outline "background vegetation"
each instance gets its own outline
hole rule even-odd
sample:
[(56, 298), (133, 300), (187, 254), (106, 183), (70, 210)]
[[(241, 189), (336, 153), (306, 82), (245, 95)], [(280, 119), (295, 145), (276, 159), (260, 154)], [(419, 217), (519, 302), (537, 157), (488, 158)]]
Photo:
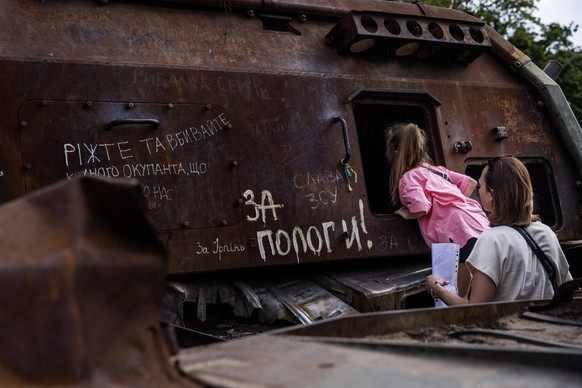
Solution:
[[(578, 120), (582, 124), (582, 47), (575, 46), (571, 39), (579, 26), (573, 22), (568, 25), (562, 25), (557, 23), (545, 24), (532, 14), (538, 9), (536, 3), (540, 0), (424, 0), (420, 2), (425, 4), (458, 9), (474, 15), (492, 27), (514, 45), (532, 59), (537, 66), (543, 69), (550, 60), (558, 60), (564, 67), (556, 81), (560, 85)], [(415, 0), (404, 0), (408, 2), (415, 2)]]

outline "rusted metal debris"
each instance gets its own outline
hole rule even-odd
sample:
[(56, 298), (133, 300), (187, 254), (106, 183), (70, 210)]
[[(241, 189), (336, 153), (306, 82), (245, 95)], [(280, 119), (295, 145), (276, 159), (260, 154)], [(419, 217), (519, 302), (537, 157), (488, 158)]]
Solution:
[[(286, 387), (305, 386), (331, 387), (350, 386), (383, 387), (387, 385), (402, 386), (426, 386), (428, 381), (437, 386), (462, 386), (499, 385), (581, 386), (579, 364), (582, 360), (582, 343), (579, 324), (532, 321), (527, 313), (542, 308), (547, 315), (568, 314), (581, 322), (582, 301), (579, 297), (558, 304), (545, 301), (522, 301), (451, 307), (444, 309), (425, 309), (365, 314), (341, 317), (304, 326), (299, 326), (241, 340), (204, 348), (184, 350), (172, 358), (177, 366), (194, 381), (225, 387), (245, 385)], [(578, 278), (577, 286), (570, 289), (570, 293), (582, 283)]]
[(161, 300), (167, 264), (165, 250), (157, 240), (142, 211), (135, 181), (104, 180), (93, 178), (79, 178), (49, 186), (28, 196), (0, 206), (0, 282), (2, 289), (0, 296), (0, 386), (75, 385), (102, 386), (152, 385), (179, 386), (181, 379), (168, 362), (170, 350), (159, 321)]
[(287, 270), (282, 274), (275, 271), (245, 274), (224, 274), (186, 279), (172, 279), (168, 281), (162, 309), (162, 321), (168, 324), (204, 331), (212, 325), (223, 325), (229, 322), (216, 322), (216, 309), (221, 307), (231, 312), (225, 321), (254, 319), (257, 324), (269, 325), (278, 324), (308, 324), (324, 319), (366, 312), (431, 306), (432, 301), (424, 290), (424, 279), (430, 272), (430, 267), (423, 261), (409, 259), (400, 263), (344, 265), (331, 268), (324, 266), (297, 271)]

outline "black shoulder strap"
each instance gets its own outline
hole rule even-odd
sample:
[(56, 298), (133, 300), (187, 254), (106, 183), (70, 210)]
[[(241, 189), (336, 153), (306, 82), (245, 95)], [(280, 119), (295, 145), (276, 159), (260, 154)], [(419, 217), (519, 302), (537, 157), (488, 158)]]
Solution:
[(452, 182), (446, 173), (441, 172), (430, 168), (428, 167), (424, 167), (426, 168), (431, 172), (439, 176), (444, 179), (450, 183), (452, 183)]
[(556, 280), (556, 273), (555, 269), (550, 260), (528, 232), (522, 227), (516, 226), (512, 227), (519, 232), (524, 238), (530, 246), (536, 255), (538, 257), (550, 280), (554, 291), (557, 287)]

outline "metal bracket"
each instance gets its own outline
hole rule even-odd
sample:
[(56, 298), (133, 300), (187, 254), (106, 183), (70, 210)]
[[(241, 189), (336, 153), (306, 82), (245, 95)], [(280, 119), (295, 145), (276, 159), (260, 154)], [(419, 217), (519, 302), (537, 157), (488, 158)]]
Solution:
[(491, 129), (496, 133), (495, 141), (500, 141), (507, 138), (508, 136), (508, 129), (505, 127), (499, 126)]

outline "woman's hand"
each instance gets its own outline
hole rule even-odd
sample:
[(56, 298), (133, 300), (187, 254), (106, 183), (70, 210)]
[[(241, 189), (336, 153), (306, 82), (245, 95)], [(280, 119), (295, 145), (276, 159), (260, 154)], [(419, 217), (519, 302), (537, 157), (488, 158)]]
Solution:
[(444, 287), (450, 282), (442, 278), (437, 278), (432, 274), (425, 277), (425, 288), (433, 298), (435, 301), (439, 299), (443, 301), (447, 306), (453, 305), (466, 304), (470, 302), (467, 299), (463, 298)]
[(433, 274), (429, 275), (425, 278), (425, 287), (427, 291), (434, 298), (438, 298), (438, 297), (435, 293), (435, 287), (443, 288), (441, 287), (450, 283), (446, 280), (442, 278), (438, 278), (438, 280)]

